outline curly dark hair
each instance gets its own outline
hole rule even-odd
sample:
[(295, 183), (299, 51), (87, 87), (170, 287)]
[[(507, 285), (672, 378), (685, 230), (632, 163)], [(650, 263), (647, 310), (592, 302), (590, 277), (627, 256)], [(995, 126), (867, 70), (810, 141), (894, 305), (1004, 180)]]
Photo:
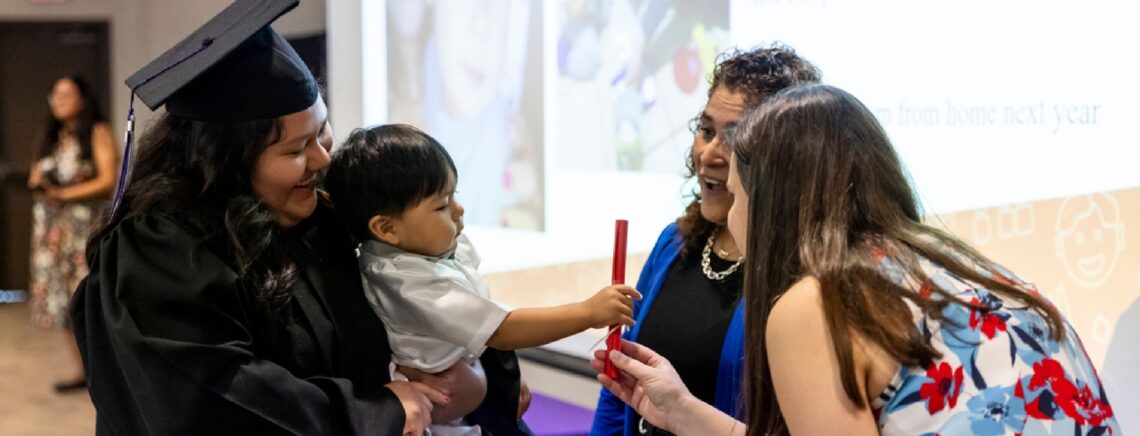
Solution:
[[(820, 82), (821, 73), (812, 63), (801, 57), (789, 46), (779, 43), (758, 47), (747, 51), (735, 50), (721, 54), (710, 77), (709, 98), (717, 90), (722, 88), (742, 96), (747, 109), (754, 109), (770, 96), (784, 89), (801, 84)], [(681, 256), (689, 256), (702, 246), (701, 242), (717, 227), (701, 215), (700, 205), (701, 201), (699, 188), (690, 193), (692, 200), (686, 208), (684, 214), (676, 220), (677, 228), (684, 241)], [(691, 156), (691, 150), (686, 156), (687, 178), (696, 177), (696, 168)]]

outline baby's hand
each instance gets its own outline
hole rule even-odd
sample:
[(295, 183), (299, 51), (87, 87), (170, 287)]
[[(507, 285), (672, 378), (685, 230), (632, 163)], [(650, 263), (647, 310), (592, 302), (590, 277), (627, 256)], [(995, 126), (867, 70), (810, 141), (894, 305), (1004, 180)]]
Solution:
[(633, 299), (640, 300), (642, 297), (640, 293), (628, 285), (611, 285), (601, 290), (596, 294), (584, 302), (589, 314), (590, 325), (594, 328), (603, 328), (613, 324), (622, 324), (628, 326), (634, 325), (632, 306), (633, 308)]

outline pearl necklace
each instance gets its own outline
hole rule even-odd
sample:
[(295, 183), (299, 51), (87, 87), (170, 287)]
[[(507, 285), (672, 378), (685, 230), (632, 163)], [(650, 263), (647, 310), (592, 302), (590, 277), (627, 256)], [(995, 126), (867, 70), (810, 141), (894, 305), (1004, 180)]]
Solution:
[(711, 280), (720, 281), (735, 272), (744, 260), (743, 256), (725, 270), (718, 272), (712, 270), (710, 257), (712, 249), (717, 232), (714, 231), (709, 237), (702, 251), (702, 257), (701, 264), (704, 275)]

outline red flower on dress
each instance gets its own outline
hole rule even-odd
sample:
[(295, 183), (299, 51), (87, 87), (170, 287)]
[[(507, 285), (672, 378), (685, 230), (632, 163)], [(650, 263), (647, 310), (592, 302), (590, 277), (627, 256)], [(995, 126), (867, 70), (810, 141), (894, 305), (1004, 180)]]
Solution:
[(919, 296), (925, 299), (928, 298), (932, 295), (933, 291), (932, 286), (932, 282), (929, 280), (925, 280), (919, 290)]
[[(989, 339), (993, 339), (999, 329), (1001, 331), (1006, 331), (1006, 325), (1004, 320), (998, 316), (992, 313), (984, 313), (978, 310), (970, 310), (970, 327), (976, 330), (980, 327), (982, 332)], [(977, 305), (981, 303), (977, 298), (973, 298), (970, 304)]]
[(929, 413), (933, 415), (943, 409), (948, 404), (950, 409), (954, 409), (962, 387), (963, 369), (960, 365), (956, 370), (946, 361), (940, 364), (932, 363), (928, 368), (926, 375), (931, 381), (922, 385), (919, 392), (921, 398), (926, 400)]
[[(1055, 420), (1057, 408), (1057, 399), (1059, 392), (1070, 396), (1076, 392), (1075, 387), (1066, 377), (1063, 367), (1055, 360), (1047, 358), (1033, 365), (1034, 373), (1029, 382), (1028, 389), (1032, 391), (1048, 388), (1049, 390), (1041, 393), (1025, 405), (1025, 409), (1029, 417), (1041, 420)], [(1015, 395), (1021, 390), (1022, 386), (1019, 380)], [(1020, 392), (1023, 398), (1025, 392)]]
[[(1093, 395), (1088, 385), (1078, 389), (1076, 385), (1068, 379), (1063, 368), (1060, 363), (1052, 359), (1044, 359), (1034, 365), (1034, 374), (1030, 380), (1029, 389), (1034, 390), (1047, 387), (1052, 395), (1048, 397), (1052, 404), (1043, 405), (1048, 409), (1056, 410), (1058, 407), (1067, 416), (1080, 425), (1088, 424), (1094, 427), (1100, 426), (1105, 419), (1115, 416), (1111, 406)], [(1046, 395), (1040, 395), (1033, 401), (1026, 405), (1027, 413), (1034, 418), (1043, 419), (1054, 419), (1054, 417), (1042, 411), (1042, 404), (1039, 403)]]
[(1079, 390), (1074, 387), (1065, 394), (1057, 393), (1056, 402), (1063, 412), (1080, 425), (1088, 424), (1098, 428), (1104, 419), (1114, 416), (1110, 405), (1102, 402), (1092, 394), (1088, 385)]
[[(1069, 386), (1073, 385), (1067, 380), (1064, 368), (1057, 360), (1046, 358), (1038, 362), (1033, 364), (1034, 375), (1030, 379), (1029, 389), (1034, 390), (1053, 385), (1053, 382), (1058, 380), (1067, 382)], [(1060, 394), (1057, 389), (1053, 389), (1055, 393)]]

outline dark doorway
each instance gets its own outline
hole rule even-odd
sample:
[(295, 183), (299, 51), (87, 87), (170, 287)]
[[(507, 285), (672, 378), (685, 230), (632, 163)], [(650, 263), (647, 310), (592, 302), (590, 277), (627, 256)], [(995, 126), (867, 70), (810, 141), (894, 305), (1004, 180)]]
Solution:
[(47, 126), (49, 111), (46, 98), (54, 79), (64, 75), (79, 75), (88, 81), (103, 113), (109, 115), (110, 87), (108, 23), (104, 22), (0, 22), (0, 290), (25, 290), (29, 279), (29, 255), (31, 231), (31, 196), (26, 187), (28, 173)]

